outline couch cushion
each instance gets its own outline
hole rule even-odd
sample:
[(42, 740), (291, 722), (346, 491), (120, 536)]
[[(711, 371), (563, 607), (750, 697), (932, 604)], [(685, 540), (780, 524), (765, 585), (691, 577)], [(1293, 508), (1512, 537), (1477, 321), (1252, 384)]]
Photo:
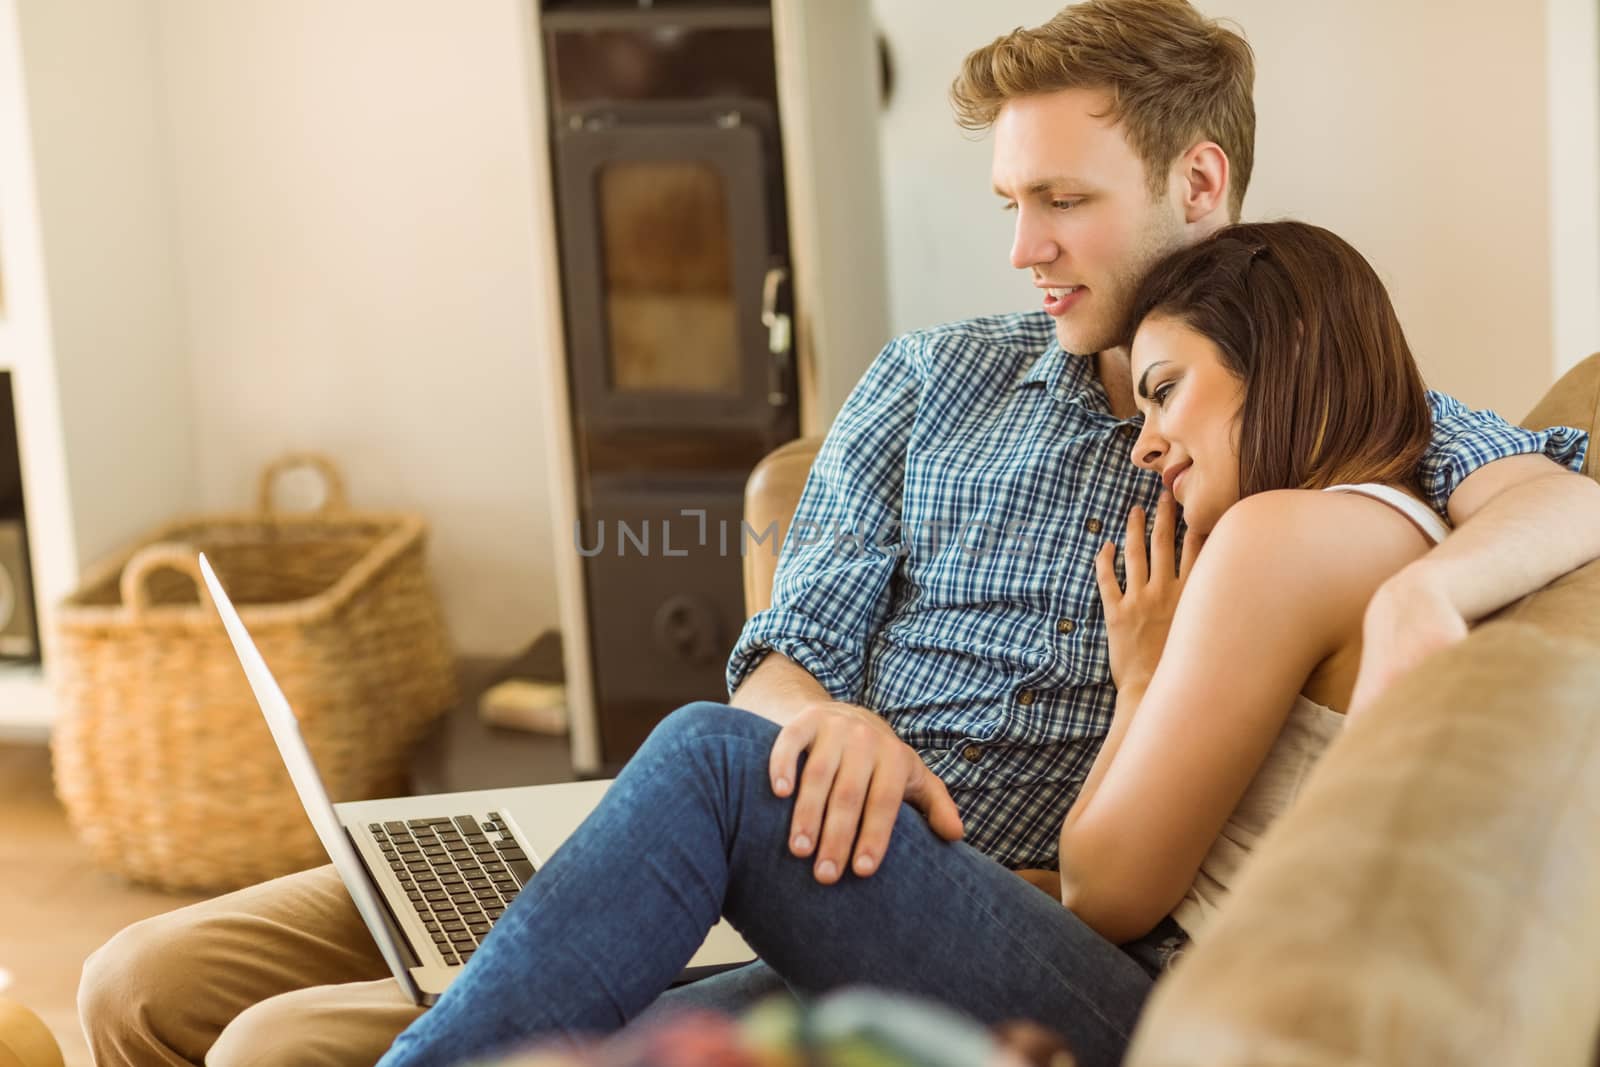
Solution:
[[(1595, 561), (1566, 575), (1534, 594), (1510, 605), (1493, 617), (1497, 620), (1510, 620), (1534, 627), (1553, 636), (1562, 637), (1587, 644), (1592, 652), (1600, 652), (1600, 561)], [(1596, 694), (1597, 712), (1600, 712), (1600, 694)]]
[(1325, 1064), (1409, 1067), (1421, 1064), (1560, 1067), (1590, 1064), (1600, 1012), (1600, 813), (1600, 655), (1591, 647), (1512, 620), (1490, 622), (1391, 691), (1331, 746), (1293, 809), (1274, 826), (1217, 922), (1156, 989), (1126, 1062), (1132, 1067), (1306, 1067)]

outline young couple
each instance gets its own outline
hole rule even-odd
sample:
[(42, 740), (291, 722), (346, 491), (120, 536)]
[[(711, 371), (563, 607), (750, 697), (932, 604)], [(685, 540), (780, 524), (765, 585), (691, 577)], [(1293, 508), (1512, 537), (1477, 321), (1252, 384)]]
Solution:
[(1063, 1034), (1083, 1064), (1117, 1063), (1154, 981), (1185, 941), (1201, 937), (1261, 830), (1286, 807), (1347, 712), (1475, 619), (1600, 554), (1597, 487), (1561, 469), (1579, 463), (1588, 439), (1570, 429), (1528, 433), (1424, 390), (1384, 289), (1365, 260), (1329, 232), (1295, 222), (1237, 227), (1253, 145), (1252, 60), (1244, 41), (1176, 0), (1092, 0), (971, 54), (953, 88), (962, 122), (994, 129), (994, 188), (1016, 213), (1012, 260), (1044, 293), (1044, 312), (971, 320), (905, 336), (887, 346), (845, 405), (813, 468), (796, 519), (854, 531), (1029, 522), (1031, 556), (912, 544), (906, 554), (797, 544), (783, 554), (771, 608), (750, 620), (729, 664), (731, 705), (695, 704), (672, 713), (630, 762), (598, 808), (507, 912), (451, 989), (424, 1015), (395, 989), (334, 874), (321, 868), (130, 927), (88, 961), (79, 1002), (98, 1063), (336, 1063), (451, 1064), (537, 1037), (613, 1031), (641, 1013), (675, 976), (719, 915), (727, 915), (780, 980), (801, 994), (861, 983), (927, 995), (986, 1021), (1032, 1018)]

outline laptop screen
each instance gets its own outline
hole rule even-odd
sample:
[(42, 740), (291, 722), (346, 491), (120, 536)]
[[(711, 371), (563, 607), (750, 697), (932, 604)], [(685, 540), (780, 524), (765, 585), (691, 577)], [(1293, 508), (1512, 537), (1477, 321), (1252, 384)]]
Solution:
[(198, 555), (204, 581), (259, 705), (305, 811), (331, 860), (336, 866), (357, 907), (395, 976), (405, 985), (409, 985), (409, 972), (392, 945), (385, 922), (383, 908), (371, 887), (367, 871), (337, 815), (313, 761), (290, 705), (260, 654), (204, 553)]

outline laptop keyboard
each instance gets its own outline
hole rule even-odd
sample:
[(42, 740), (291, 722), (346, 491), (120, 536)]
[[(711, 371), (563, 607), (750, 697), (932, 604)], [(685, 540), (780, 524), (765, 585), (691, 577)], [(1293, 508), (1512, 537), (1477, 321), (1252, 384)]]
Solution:
[(510, 833), (499, 813), (489, 813), (481, 824), (471, 815), (373, 823), (367, 826), (446, 963), (465, 963), (522, 886), (532, 877), (535, 868)]

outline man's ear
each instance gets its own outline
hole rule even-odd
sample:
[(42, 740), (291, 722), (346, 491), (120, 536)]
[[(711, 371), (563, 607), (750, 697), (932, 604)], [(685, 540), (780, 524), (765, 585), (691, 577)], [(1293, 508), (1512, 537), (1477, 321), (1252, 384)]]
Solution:
[(1228, 216), (1228, 186), (1231, 170), (1228, 158), (1220, 146), (1210, 140), (1198, 143), (1185, 152), (1174, 165), (1174, 172), (1186, 223), (1200, 222), (1215, 213), (1219, 213), (1223, 224), (1231, 221)]

